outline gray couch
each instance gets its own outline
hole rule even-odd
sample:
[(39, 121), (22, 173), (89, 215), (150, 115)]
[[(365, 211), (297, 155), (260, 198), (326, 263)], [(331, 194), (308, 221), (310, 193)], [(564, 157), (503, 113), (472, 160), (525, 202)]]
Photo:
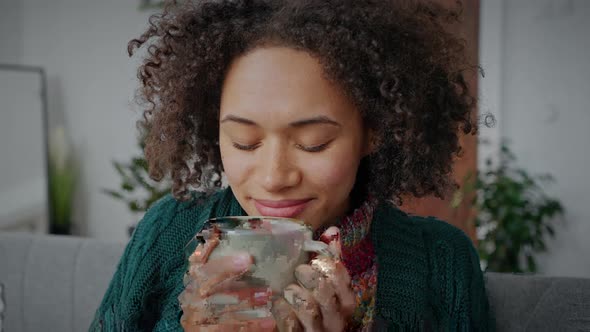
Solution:
[[(72, 237), (42, 236), (8, 233), (0, 233), (0, 282), (5, 285), (5, 332), (36, 331), (86, 331), (124, 248), (124, 244), (103, 242), (95, 240)], [(487, 273), (486, 280), (491, 306), (495, 313), (498, 331), (590, 331), (590, 279), (554, 278), (535, 276), (521, 276)]]

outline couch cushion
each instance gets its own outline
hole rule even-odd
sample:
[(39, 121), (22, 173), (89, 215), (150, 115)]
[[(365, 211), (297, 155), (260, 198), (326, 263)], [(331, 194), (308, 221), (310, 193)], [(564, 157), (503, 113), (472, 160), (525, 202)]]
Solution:
[(496, 318), (497, 331), (590, 331), (590, 279), (567, 278), (561, 277), (541, 277), (543, 276), (486, 273), (486, 285), (491, 308)]
[(123, 243), (113, 243), (75, 237), (57, 236), (35, 236), (24, 234), (0, 233), (0, 278), (6, 286), (6, 301), (11, 304), (7, 309), (5, 321), (7, 331), (83, 331), (87, 329), (116, 267), (117, 262), (124, 248)]
[(84, 241), (80, 247), (78, 254), (75, 271), (74, 289), (76, 290), (73, 297), (75, 312), (73, 327), (73, 331), (87, 331), (91, 322), (108, 286), (124, 248), (124, 244), (109, 244), (102, 242), (92, 240), (90, 241)]
[(73, 287), (75, 278), (74, 269), (78, 250), (81, 244), (80, 240), (66, 240), (61, 237), (40, 238), (32, 241), (27, 258), (22, 289), (23, 293), (24, 325), (24, 331), (41, 331), (50, 326), (56, 331), (72, 331), (72, 326), (74, 306), (72, 301), (75, 291)]

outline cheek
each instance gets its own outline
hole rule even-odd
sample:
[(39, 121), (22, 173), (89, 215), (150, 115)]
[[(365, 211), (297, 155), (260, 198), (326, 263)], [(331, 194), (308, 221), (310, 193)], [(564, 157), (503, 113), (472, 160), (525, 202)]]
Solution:
[(323, 188), (327, 191), (346, 191), (345, 195), (351, 190), (355, 180), (358, 167), (359, 161), (351, 157), (351, 151), (342, 150), (344, 151), (331, 151), (330, 155), (314, 158), (305, 163), (306, 170), (305, 174), (308, 181), (313, 183), (317, 186)]
[(222, 162), (225, 174), (230, 185), (231, 186), (237, 186), (243, 179), (247, 178), (248, 168), (244, 161), (243, 156), (236, 149), (231, 146), (231, 143), (226, 142), (222, 139), (220, 139), (220, 150)]

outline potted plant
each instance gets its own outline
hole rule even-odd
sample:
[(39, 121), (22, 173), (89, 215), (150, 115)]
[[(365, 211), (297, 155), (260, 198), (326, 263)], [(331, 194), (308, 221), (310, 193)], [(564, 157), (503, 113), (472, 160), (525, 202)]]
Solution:
[(77, 168), (71, 146), (68, 142), (64, 126), (58, 126), (52, 131), (49, 141), (48, 162), (49, 205), (49, 233), (54, 234), (69, 235), (72, 231), (72, 222), (71, 218), (72, 204), (77, 177)]
[(537, 272), (537, 262), (534, 255), (546, 251), (546, 238), (554, 236), (555, 231), (554, 226), (555, 217), (563, 214), (563, 207), (558, 199), (550, 197), (545, 191), (543, 185), (554, 180), (550, 174), (532, 175), (527, 171), (516, 166), (516, 158), (505, 142), (502, 142), (498, 163), (494, 166), (490, 158), (486, 162), (486, 167), (478, 172), (476, 176), (469, 179), (459, 195), (455, 195), (454, 204), (459, 204), (462, 197), (473, 197), (472, 203), (477, 212), (475, 219), (478, 241), (477, 246), (483, 269), (487, 271), (501, 272), (532, 273)]
[[(103, 189), (103, 192), (115, 199), (121, 201), (126, 204), (130, 211), (134, 212), (139, 218), (152, 204), (165, 195), (169, 193), (171, 189), (171, 185), (169, 181), (156, 182), (150, 179), (148, 172), (148, 166), (146, 161), (142, 154), (131, 157), (130, 161), (126, 162), (114, 161), (112, 163), (116, 171), (121, 178), (121, 182), (118, 189)], [(135, 227), (135, 223), (128, 228), (129, 235), (131, 235)], [(139, 146), (142, 152), (144, 148), (143, 141), (139, 139)]]

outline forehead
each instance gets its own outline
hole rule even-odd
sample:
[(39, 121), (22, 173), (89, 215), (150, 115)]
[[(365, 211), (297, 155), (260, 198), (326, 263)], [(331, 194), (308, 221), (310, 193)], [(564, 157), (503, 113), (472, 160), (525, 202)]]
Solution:
[(299, 117), (325, 115), (337, 118), (350, 116), (350, 112), (356, 112), (356, 108), (345, 95), (339, 86), (326, 78), (322, 67), (318, 60), (306, 52), (284, 47), (268, 47), (256, 49), (234, 60), (229, 69), (222, 88), (221, 109), (222, 115), (229, 113), (247, 117), (268, 120), (279, 117), (285, 120), (294, 120)]

